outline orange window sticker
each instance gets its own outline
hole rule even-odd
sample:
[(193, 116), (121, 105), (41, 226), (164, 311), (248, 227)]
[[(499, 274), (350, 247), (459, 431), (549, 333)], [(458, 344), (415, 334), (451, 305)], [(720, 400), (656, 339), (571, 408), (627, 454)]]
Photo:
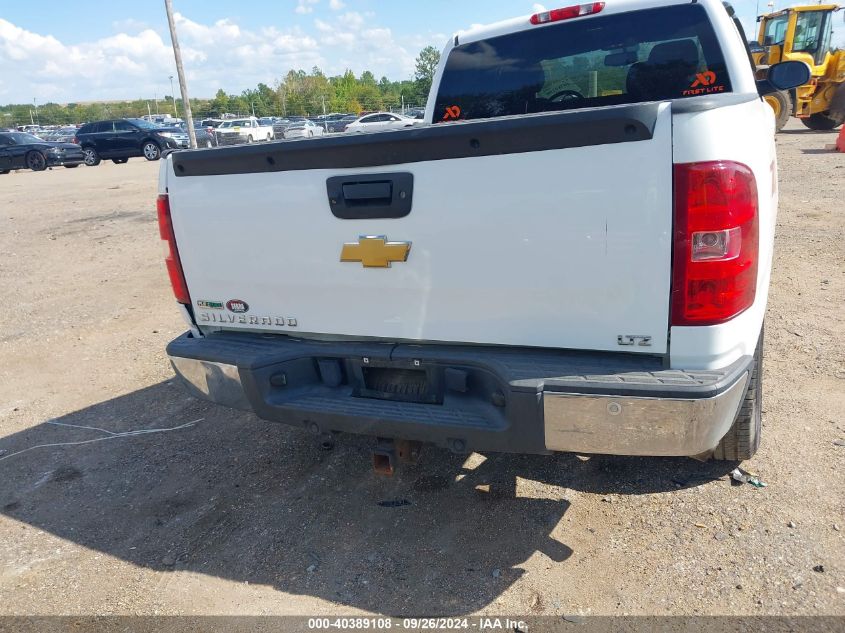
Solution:
[(717, 77), (716, 73), (710, 70), (706, 70), (697, 74), (689, 89), (681, 91), (683, 96), (696, 96), (721, 92), (725, 91), (724, 83), (716, 85)]
[(456, 105), (446, 107), (444, 116), (442, 120), (446, 121), (449, 120), (458, 119), (461, 114), (461, 108)]
[(691, 88), (696, 88), (700, 86), (704, 86), (705, 87), (710, 86), (716, 82), (716, 74), (712, 71), (708, 71), (703, 72), (697, 74), (694, 82), (692, 83)]

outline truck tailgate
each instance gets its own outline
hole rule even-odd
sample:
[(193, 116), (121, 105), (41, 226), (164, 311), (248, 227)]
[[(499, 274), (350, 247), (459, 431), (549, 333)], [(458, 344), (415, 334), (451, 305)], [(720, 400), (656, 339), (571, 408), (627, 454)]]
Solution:
[[(380, 338), (657, 353), (666, 352), (671, 270), (672, 182), (671, 105), (656, 103), (444, 126), (347, 138), (290, 142), (176, 154), (164, 165), (175, 234), (197, 321), (202, 326)], [(327, 187), (328, 178), (384, 173), (412, 173), (411, 211), (401, 218), (340, 219), (333, 214)], [(406, 262), (396, 256), (389, 267), (365, 267), (361, 261), (340, 261), (344, 244), (359, 244), (359, 236), (385, 236), (388, 241), (410, 244)]]

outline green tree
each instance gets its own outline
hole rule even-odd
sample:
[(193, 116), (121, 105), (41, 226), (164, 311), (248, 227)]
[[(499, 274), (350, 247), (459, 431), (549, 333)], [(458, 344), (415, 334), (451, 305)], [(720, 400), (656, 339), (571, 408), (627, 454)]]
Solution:
[(415, 77), (418, 96), (423, 99), (426, 99), (431, 87), (435, 72), (439, 64), (441, 55), (439, 51), (431, 45), (423, 48), (416, 59), (415, 70)]

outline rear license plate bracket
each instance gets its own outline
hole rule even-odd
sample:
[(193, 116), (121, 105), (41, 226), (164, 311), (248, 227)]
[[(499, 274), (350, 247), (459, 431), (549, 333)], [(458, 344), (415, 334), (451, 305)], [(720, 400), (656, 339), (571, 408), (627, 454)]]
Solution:
[(437, 366), (424, 366), (415, 361), (381, 361), (373, 359), (367, 359), (353, 366), (353, 397), (427, 404), (442, 404), (443, 400), (442, 373)]

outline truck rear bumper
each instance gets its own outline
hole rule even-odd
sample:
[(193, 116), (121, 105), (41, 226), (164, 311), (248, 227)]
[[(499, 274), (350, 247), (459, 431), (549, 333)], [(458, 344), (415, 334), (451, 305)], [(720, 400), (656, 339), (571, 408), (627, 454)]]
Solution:
[(660, 358), (642, 355), (431, 344), (422, 345), (369, 342), (326, 342), (291, 338), (286, 336), (225, 333), (198, 339), (185, 334), (171, 342), (167, 351), (177, 375), (192, 394), (222, 405), (252, 411), (263, 419), (302, 427), (317, 433), (337, 431), (434, 443), (457, 452), (492, 451), (541, 454), (557, 451), (626, 455), (693, 456), (712, 451), (731, 426), (747, 388), (752, 357), (744, 357), (722, 370), (665, 370)]

